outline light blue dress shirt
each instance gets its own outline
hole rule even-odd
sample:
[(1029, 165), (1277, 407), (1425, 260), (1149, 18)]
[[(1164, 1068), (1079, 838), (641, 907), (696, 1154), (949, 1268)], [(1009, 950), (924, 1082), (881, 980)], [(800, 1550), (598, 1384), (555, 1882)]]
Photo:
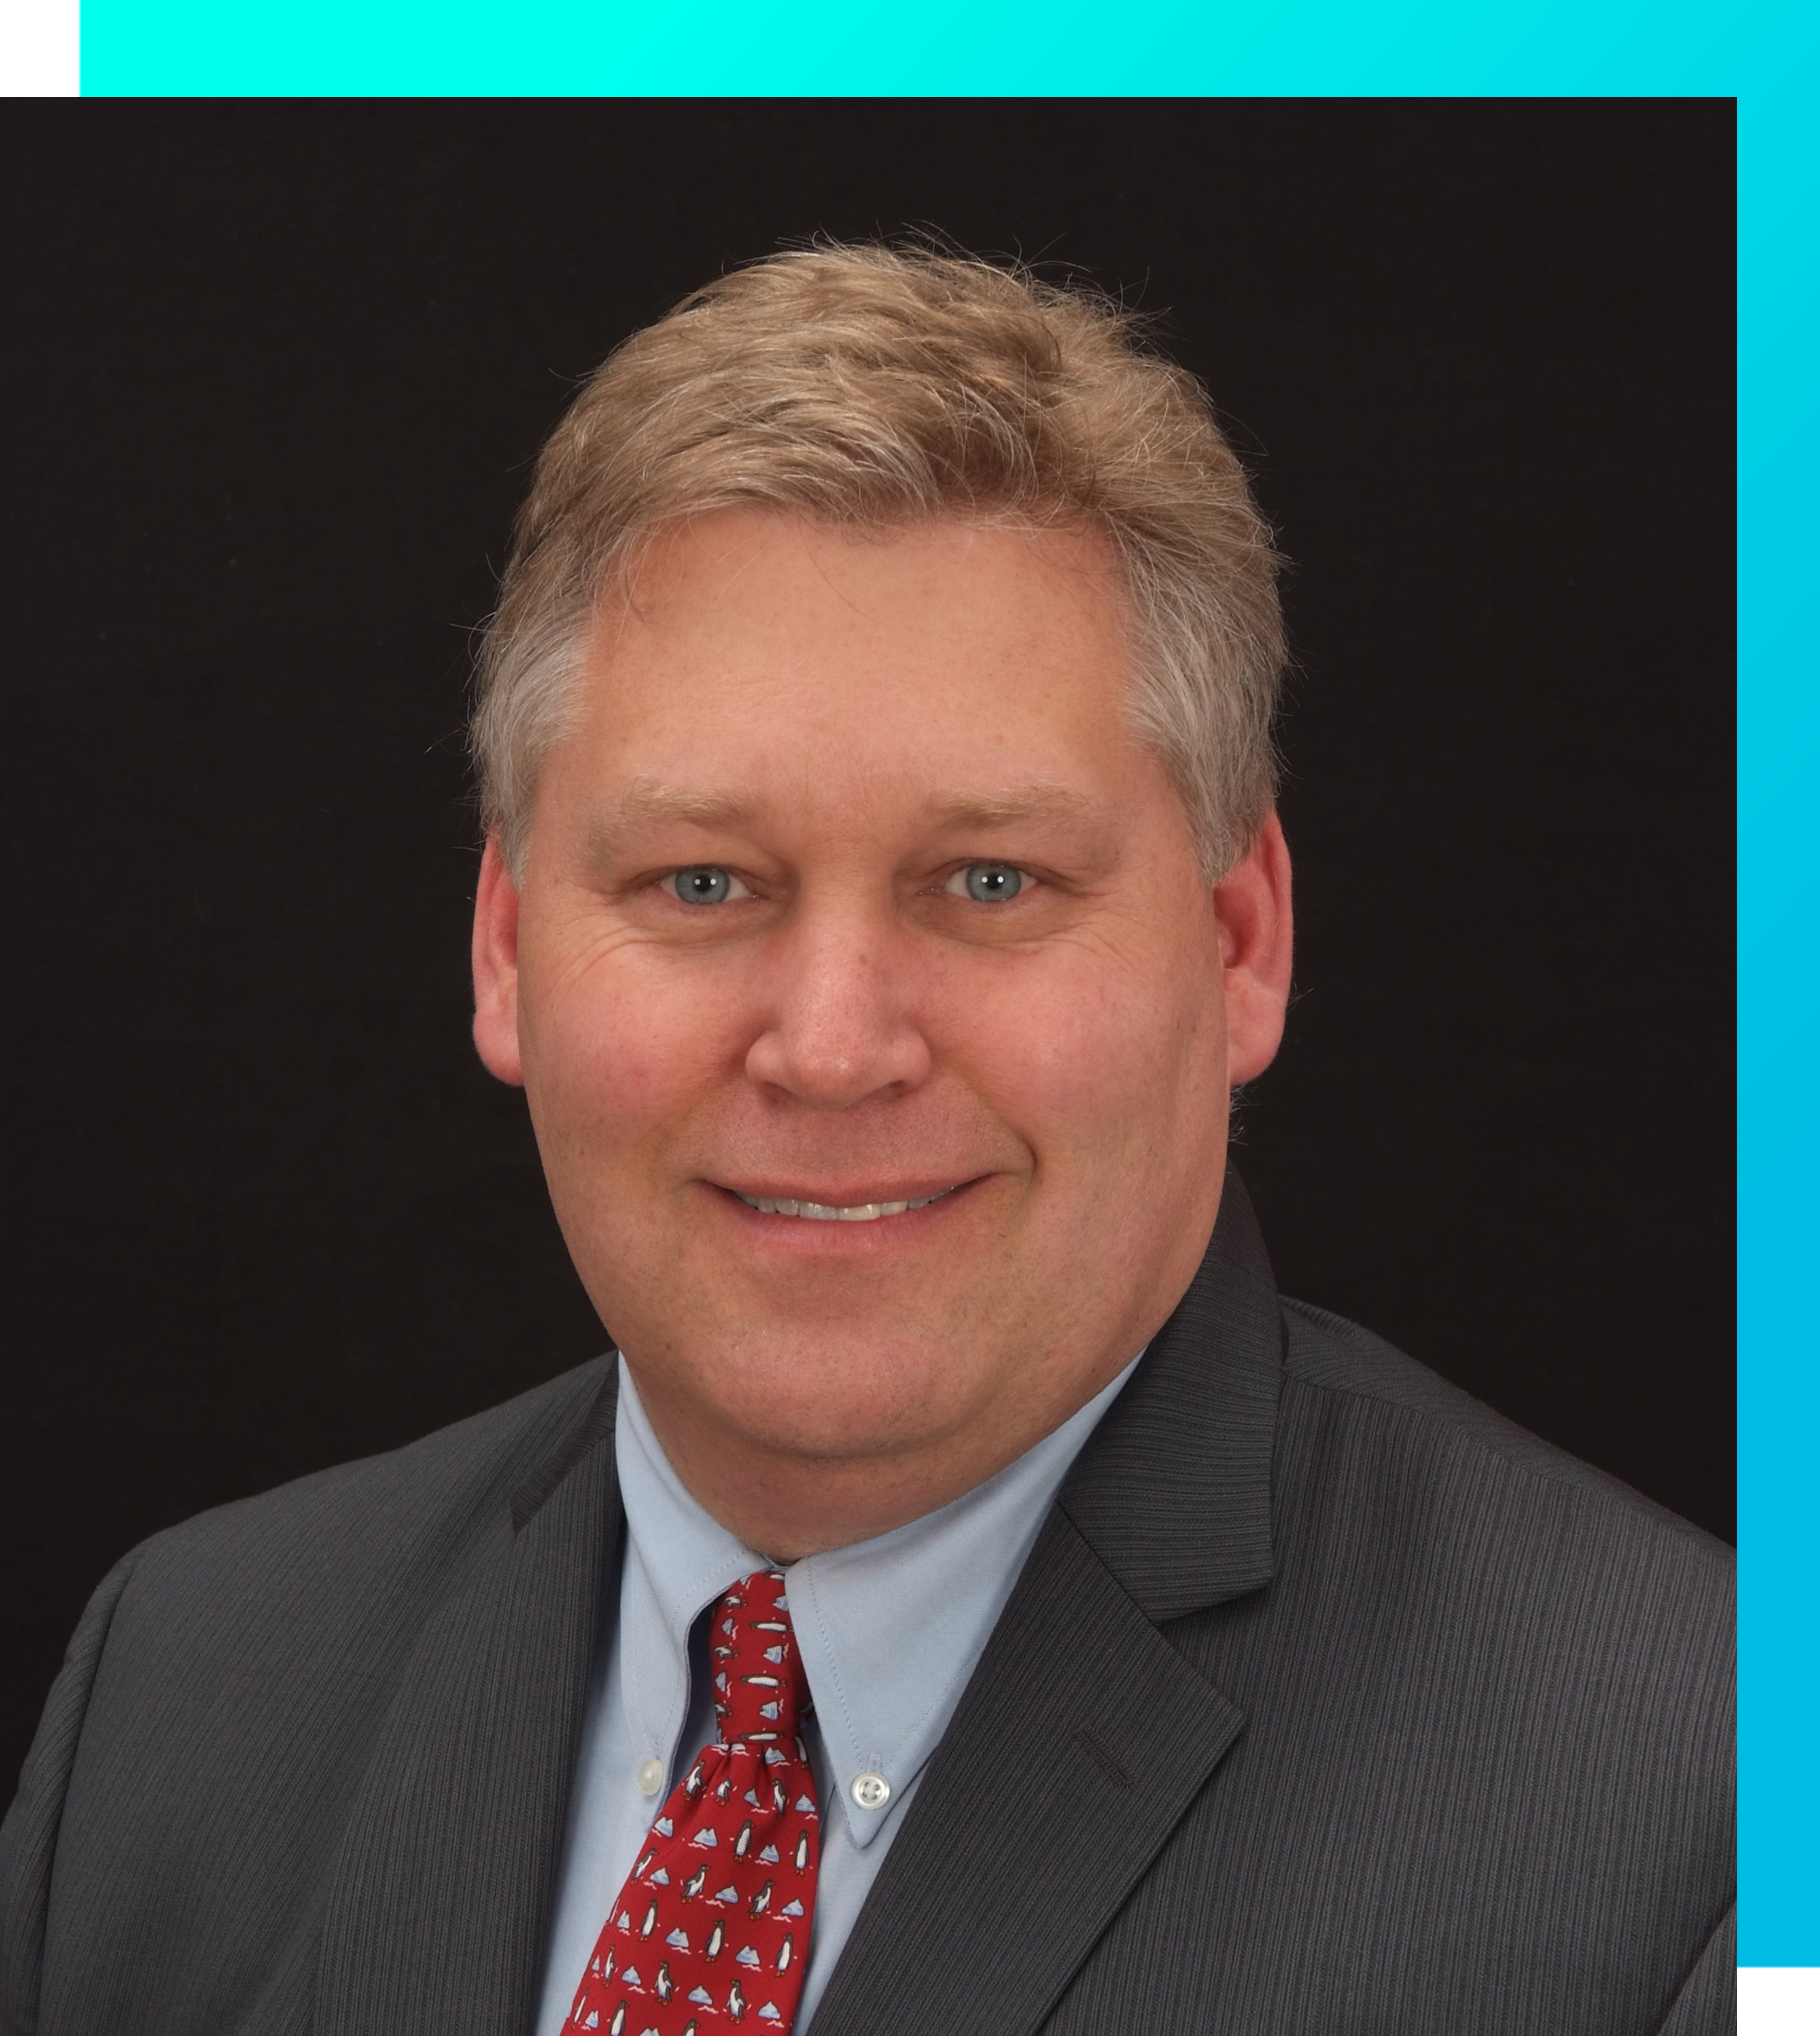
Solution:
[[(804, 2030), (927, 1762), (945, 1729), (1035, 1540), (1049, 1504), (1080, 1449), (1136, 1367), (1136, 1360), (1068, 1420), (993, 1478), (938, 1511), (868, 1541), (803, 1559), (786, 1569), (790, 1612), (815, 1710), (807, 1740), (822, 1808), (823, 1842), (808, 1965), (795, 2027)], [(557, 2036), (601, 1929), (658, 1810), (696, 1751), (716, 1736), (707, 1676), (690, 1672), (691, 1634), (699, 1614), (740, 1577), (770, 1565), (701, 1508), (672, 1469), (621, 1359), (615, 1443), (627, 1532), (615, 1641), (595, 1665), (582, 1739), (537, 2036)], [(856, 1802), (852, 1784), (861, 1774), (885, 1778), (889, 1798), (874, 1809)]]

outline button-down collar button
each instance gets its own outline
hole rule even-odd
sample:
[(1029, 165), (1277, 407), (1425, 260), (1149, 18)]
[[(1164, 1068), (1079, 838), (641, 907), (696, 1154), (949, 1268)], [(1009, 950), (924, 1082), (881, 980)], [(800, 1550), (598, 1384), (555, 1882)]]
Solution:
[(661, 1763), (654, 1758), (646, 1759), (641, 1763), (637, 1772), (638, 1785), (642, 1793), (647, 1797), (654, 1797), (661, 1788), (665, 1770)]
[(868, 1770), (856, 1776), (850, 1785), (852, 1797), (860, 1809), (874, 1811), (882, 1808), (889, 1800), (891, 1792), (890, 1782), (884, 1774)]

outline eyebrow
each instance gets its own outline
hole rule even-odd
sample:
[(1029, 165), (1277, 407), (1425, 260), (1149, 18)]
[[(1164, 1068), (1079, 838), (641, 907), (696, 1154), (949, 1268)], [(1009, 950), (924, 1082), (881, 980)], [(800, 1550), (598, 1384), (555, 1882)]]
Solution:
[(1072, 787), (1058, 783), (1037, 783), (1000, 796), (967, 795), (936, 802), (933, 816), (938, 824), (960, 828), (1000, 827), (1033, 820), (1080, 816), (1093, 811), (1098, 801)]
[[(642, 778), (634, 781), (615, 801), (605, 825), (611, 830), (646, 822), (683, 821), (710, 828), (750, 825), (757, 809), (749, 796), (732, 790), (691, 790)], [(1085, 812), (1098, 803), (1086, 794), (1064, 784), (1043, 782), (1002, 794), (958, 794), (933, 801), (930, 816), (940, 824), (993, 825)]]
[(752, 823), (756, 810), (750, 799), (733, 790), (692, 791), (646, 779), (635, 779), (615, 804), (605, 827), (610, 832), (646, 823), (684, 822), (711, 828), (736, 828)]

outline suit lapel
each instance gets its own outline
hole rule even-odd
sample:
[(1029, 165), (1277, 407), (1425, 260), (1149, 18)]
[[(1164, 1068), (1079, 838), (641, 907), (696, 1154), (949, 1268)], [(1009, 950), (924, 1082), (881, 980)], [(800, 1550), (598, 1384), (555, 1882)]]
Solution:
[(1258, 1589), (1271, 1576), (1270, 1480), (1283, 1335), (1274, 1284), (1243, 1188), (1229, 1173), (1219, 1221), (1197, 1278), (1075, 1466), (916, 1795), (815, 2015), (811, 2036), (885, 2036), (940, 2027), (947, 2036), (1027, 2036), (1038, 2026), (1242, 1729), (1242, 1714), (1170, 1646), (1157, 1623)]
[(477, 1552), (426, 1625), (368, 1767), (330, 1891), (318, 1970), (317, 2036), (520, 2036), (535, 2012), (585, 1693), (607, 1578), (616, 1574), (622, 1529), (611, 1440), (613, 1398), (610, 1382), (568, 1435), (546, 1453), (484, 1527)]

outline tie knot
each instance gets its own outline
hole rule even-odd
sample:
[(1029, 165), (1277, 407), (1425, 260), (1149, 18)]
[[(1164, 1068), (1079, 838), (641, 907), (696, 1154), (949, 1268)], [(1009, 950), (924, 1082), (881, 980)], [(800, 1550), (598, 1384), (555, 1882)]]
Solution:
[(800, 1720), (812, 1708), (790, 1623), (784, 1578), (780, 1571), (756, 1572), (733, 1585), (715, 1606), (709, 1636), (716, 1712), (722, 1743), (776, 1744), (791, 1754)]

